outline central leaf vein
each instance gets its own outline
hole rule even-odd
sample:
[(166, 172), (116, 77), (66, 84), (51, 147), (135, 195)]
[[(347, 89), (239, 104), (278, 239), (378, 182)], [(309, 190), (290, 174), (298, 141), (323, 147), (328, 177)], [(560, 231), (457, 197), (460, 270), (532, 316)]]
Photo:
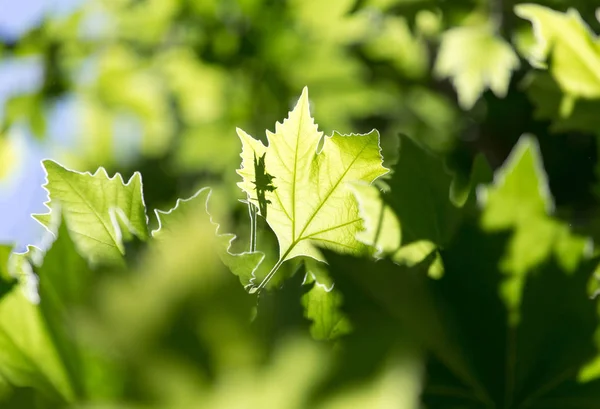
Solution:
[(364, 151), (368, 144), (366, 141), (361, 149), (349, 164), (333, 186), (327, 193), (324, 198), (313, 212), (307, 221), (304, 227), (298, 236), (298, 241), (304, 238), (302, 236), (313, 220), (325, 204), (329, 199), (333, 193), (338, 187), (352, 167)]

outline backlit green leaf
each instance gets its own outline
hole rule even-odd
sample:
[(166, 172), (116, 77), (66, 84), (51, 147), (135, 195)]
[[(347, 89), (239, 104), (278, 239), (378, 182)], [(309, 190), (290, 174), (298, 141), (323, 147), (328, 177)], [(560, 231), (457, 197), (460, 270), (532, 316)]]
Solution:
[[(530, 62), (539, 67), (545, 67), (547, 61), (551, 60), (549, 67), (551, 73), (565, 94), (572, 97), (593, 98), (600, 98), (600, 43), (595, 35), (583, 20), (580, 14), (574, 9), (570, 9), (564, 14), (536, 4), (522, 4), (515, 7), (515, 13), (519, 16), (532, 22), (537, 42), (530, 54)], [(565, 113), (570, 110), (565, 108)]]
[(250, 201), (257, 204), (256, 179), (254, 157), (265, 157), (265, 172), (272, 176), (273, 190), (264, 192), (268, 207), (267, 222), (278, 237), (280, 260), (284, 261), (299, 256), (309, 256), (319, 260), (322, 257), (314, 244), (345, 253), (356, 254), (364, 247), (356, 238), (356, 233), (362, 229), (362, 223), (354, 197), (347, 186), (347, 182), (362, 181), (370, 183), (388, 171), (383, 167), (379, 143), (379, 135), (376, 131), (363, 135), (342, 135), (334, 132), (333, 136), (322, 136), (310, 115), (308, 93), (306, 87), (296, 106), (283, 123), (277, 123), (275, 133), (267, 132), (268, 147), (241, 130), (237, 130), (243, 145), (241, 169), (237, 170), (244, 180), (238, 184), (247, 195)]
[(506, 95), (512, 72), (519, 67), (519, 60), (512, 47), (501, 38), (484, 27), (457, 27), (449, 30), (443, 35), (438, 56), (435, 65), (435, 73), (442, 78), (450, 78), (458, 93), (460, 105), (466, 109), (471, 108), (485, 89), (490, 88), (499, 98)]
[(78, 250), (93, 264), (120, 264), (125, 251), (122, 235), (131, 233), (143, 240), (148, 237), (147, 220), (142, 192), (141, 174), (135, 173), (126, 184), (119, 173), (110, 179), (103, 167), (93, 174), (76, 172), (65, 168), (52, 160), (44, 160), (43, 164), (46, 172), (47, 182), (44, 186), (49, 194), (49, 200), (46, 204), (51, 212), (33, 216), (46, 227), (50, 227), (50, 215), (58, 204)]
[(519, 302), (526, 273), (547, 260), (553, 254), (557, 256), (557, 260), (565, 271), (572, 271), (577, 267), (586, 251), (592, 245), (585, 238), (572, 235), (567, 226), (550, 217), (554, 206), (538, 146), (536, 141), (533, 137), (525, 135), (520, 140), (503, 166), (495, 173), (493, 185), (482, 189), (478, 192), (484, 207), (481, 221), (483, 228), (493, 232), (512, 230), (512, 234), (505, 257), (501, 261), (501, 270), (507, 275), (507, 279), (503, 284), (502, 292), (509, 305), (514, 308)]
[[(74, 311), (89, 300), (94, 276), (87, 261), (77, 253), (66, 226), (63, 222), (53, 236), (57, 236), (50, 248), (44, 255), (40, 249), (30, 248), (26, 254), (14, 254), (11, 263), (12, 274), (19, 277), (18, 285), (0, 302), (0, 342), (3, 346), (0, 350), (0, 363), (2, 375), (10, 385), (17, 387), (32, 387), (52, 402), (66, 402), (78, 399), (103, 396), (114, 388), (119, 379), (79, 342), (80, 338), (74, 328)], [(60, 213), (54, 212), (51, 217), (60, 219)], [(59, 224), (59, 220), (52, 223)]]
[(359, 206), (359, 213), (364, 221), (364, 230), (357, 233), (357, 238), (364, 243), (375, 248), (378, 253), (382, 253), (389, 254), (399, 249), (401, 241), (401, 235), (400, 224), (396, 216), (390, 206), (381, 199), (379, 190), (374, 186), (362, 183), (352, 183), (351, 188), (357, 199)]
[(351, 325), (348, 319), (343, 313), (341, 309), (343, 302), (342, 296), (336, 288), (328, 274), (323, 263), (313, 260), (306, 262), (306, 276), (303, 284), (312, 286), (310, 290), (302, 296), (302, 303), (305, 309), (305, 317), (313, 322), (310, 329), (312, 337), (317, 340), (326, 340), (338, 338), (340, 336), (348, 333), (351, 329)]

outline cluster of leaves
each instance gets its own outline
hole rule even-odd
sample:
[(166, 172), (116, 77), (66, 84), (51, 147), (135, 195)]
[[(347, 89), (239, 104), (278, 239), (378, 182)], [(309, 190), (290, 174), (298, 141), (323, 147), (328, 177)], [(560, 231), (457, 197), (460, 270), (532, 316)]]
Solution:
[[(255, 236), (250, 251), (235, 253), (231, 248), (235, 235), (221, 233), (210, 189), (205, 188), (167, 212), (155, 211), (159, 227), (150, 231), (139, 173), (125, 183), (120, 175), (110, 178), (103, 168), (94, 174), (73, 172), (50, 160), (44, 162), (49, 213), (35, 217), (48, 228), (48, 247), (10, 256), (10, 248), (3, 248), (3, 296), (0, 300), (0, 369), (5, 407), (101, 407), (112, 408), (147, 407), (382, 407), (418, 408), (421, 403), (433, 407), (555, 407), (594, 408), (599, 403), (595, 335), (599, 319), (595, 302), (588, 294), (594, 268), (589, 239), (571, 232), (567, 224), (552, 216), (553, 204), (536, 139), (524, 135), (493, 180), (483, 161), (472, 175), (478, 199), (472, 193), (460, 209), (450, 201), (451, 180), (440, 161), (406, 137), (401, 140), (399, 161), (392, 174), (383, 166), (378, 133), (324, 136), (312, 121), (306, 88), (293, 112), (268, 135), (268, 146), (238, 129), (243, 146), (240, 185), (252, 214), (264, 216), (279, 242), (279, 257), (271, 270), (261, 277), (270, 258), (258, 250)], [(381, 195), (374, 184), (385, 175), (388, 193)], [(225, 266), (240, 279), (247, 291), (225, 270)]]
[[(10, 248), (3, 248), (3, 297), (0, 301), (1, 343), (0, 370), (6, 407), (89, 407), (102, 401), (108, 407), (254, 407), (344, 407), (351, 400), (359, 400), (363, 406), (378, 405), (380, 401), (413, 407), (417, 404), (422, 363), (411, 347), (392, 339), (386, 341), (384, 357), (379, 349), (361, 354), (369, 368), (362, 369), (347, 358), (357, 354), (369, 332), (355, 331), (347, 339), (352, 341), (341, 351), (310, 338), (330, 339), (349, 332), (349, 320), (340, 309), (338, 297), (313, 274), (326, 268), (299, 264), (282, 291), (248, 294), (224, 266), (249, 285), (268, 258), (259, 251), (235, 253), (230, 250), (234, 235), (221, 233), (207, 187), (188, 200), (179, 200), (170, 211), (155, 211), (159, 228), (150, 231), (142, 191), (141, 175), (135, 174), (126, 184), (120, 175), (109, 177), (103, 167), (94, 174), (71, 171), (48, 159), (43, 164), (47, 175), (48, 213), (34, 216), (48, 228), (47, 249), (30, 248), (25, 254), (10, 254)], [(273, 226), (287, 207), (280, 201), (291, 204), (291, 223), (276, 230), (282, 254), (276, 266), (299, 255), (323, 259), (315, 243), (331, 243), (331, 248), (356, 252), (365, 246), (354, 238), (361, 225), (354, 196), (345, 183), (361, 177), (367, 183), (384, 173), (377, 134), (344, 136), (337, 134), (322, 141), (308, 111), (308, 95), (306, 90), (296, 108), (277, 130), (268, 149), (240, 131), (244, 145), (241, 187), (253, 179), (253, 193), (260, 189), (261, 175), (278, 188), (266, 189), (256, 198), (247, 197), (249, 206), (259, 205), (261, 215), (269, 207), (267, 219)], [(287, 187), (277, 181), (287, 179), (285, 166), (275, 170), (269, 157), (298, 169)], [(310, 204), (298, 196), (320, 186), (325, 191)], [(347, 380), (337, 374), (348, 367), (354, 372)], [(338, 219), (330, 206), (337, 205), (342, 211)], [(266, 152), (255, 152), (247, 143), (262, 147)], [(275, 175), (254, 174), (267, 169)], [(315, 174), (317, 166), (327, 173)], [(323, 183), (328, 174), (332, 183)], [(407, 389), (399, 395), (398, 386)]]
[[(505, 5), (494, 11), (469, 1), (438, 5), (429, 2), (347, 1), (287, 3), (265, 7), (266, 1), (109, 1), (102, 9), (116, 25), (79, 43), (75, 27), (86, 11), (23, 40), (24, 49), (39, 36), (56, 39), (47, 48), (84, 60), (101, 40), (98, 77), (81, 90), (92, 131), (90, 153), (111, 145), (113, 116), (133, 113), (141, 118), (144, 152), (178, 166), (219, 172), (228, 169), (242, 148), (238, 184), (250, 213), (249, 229), (229, 222), (230, 190), (203, 188), (150, 220), (142, 186), (142, 175), (136, 172), (127, 182), (101, 168), (95, 174), (72, 171), (50, 160), (44, 161), (49, 213), (34, 216), (49, 231), (41, 247), (15, 254), (9, 246), (0, 247), (0, 405), (9, 408), (228, 408), (233, 407), (360, 408), (595, 408), (600, 406), (600, 363), (595, 271), (598, 261), (592, 240), (598, 237), (596, 199), (588, 182), (562, 183), (564, 161), (556, 158), (567, 133), (593, 145), (600, 127), (594, 114), (600, 95), (600, 45), (578, 11), (559, 12), (535, 4)], [(239, 128), (234, 139), (231, 122), (253, 131), (266, 128), (264, 111), (284, 109), (291, 91), (311, 83), (311, 101), (306, 88), (289, 116), (259, 140)], [(33, 96), (9, 101), (6, 126), (24, 114), (41, 134), (45, 133), (38, 104), (48, 93), (46, 87)], [(377, 132), (323, 135), (311, 117), (310, 104), (317, 105), (326, 127), (381, 123), (387, 146)], [(452, 138), (470, 120), (478, 122), (476, 144), (460, 143)], [(591, 173), (581, 162), (591, 154), (571, 147), (559, 153)], [(457, 102), (431, 83), (449, 77)], [(509, 22), (514, 23), (514, 47), (500, 36)], [(462, 172), (456, 169), (466, 147), (473, 149)], [(493, 142), (509, 148), (509, 156), (488, 150)], [(432, 70), (427, 67), (432, 43), (438, 48)], [(156, 180), (143, 178), (145, 191), (156, 192)], [(400, 90), (411, 95), (400, 104), (392, 96)], [(501, 143), (494, 135), (504, 132), (509, 140)], [(378, 75), (391, 67), (400, 75)], [(411, 135), (392, 138), (397, 130)], [(294, 32), (276, 28), (292, 24)], [(271, 16), (272, 25), (257, 24)], [(590, 16), (583, 1), (579, 10)]]
[[(277, 117), (282, 117), (300, 88), (310, 84), (312, 101), (320, 108), (322, 129), (354, 129), (363, 133), (375, 128), (381, 131), (383, 148), (393, 154), (393, 136), (401, 131), (439, 153), (449, 153), (448, 166), (457, 173), (456, 188), (462, 195), (475, 153), (485, 151), (494, 167), (501, 164), (522, 132), (532, 132), (543, 138), (542, 149), (555, 157), (567, 152), (594, 149), (586, 137), (596, 132), (593, 97), (567, 98), (548, 71), (531, 71), (528, 63), (518, 59), (515, 49), (529, 57), (532, 40), (530, 25), (512, 11), (518, 1), (492, 1), (458, 0), (450, 2), (391, 0), (278, 1), (264, 0), (208, 0), (200, 2), (184, 0), (89, 0), (68, 16), (50, 16), (19, 39), (0, 39), (0, 65), (22, 61), (37, 66), (42, 78), (8, 98), (1, 120), (0, 141), (19, 125), (27, 125), (41, 140), (54, 134), (51, 115), (62, 106), (69, 106), (68, 118), (60, 118), (60, 122), (74, 122), (77, 137), (70, 147), (53, 148), (52, 156), (73, 168), (93, 170), (100, 166), (127, 174), (140, 169), (146, 183), (147, 203), (163, 207), (180, 196), (197, 190), (197, 178), (209, 179), (212, 186), (228, 189), (233, 203), (235, 174), (230, 171), (237, 163), (237, 140), (230, 130), (234, 124), (258, 135)], [(584, 191), (590, 170), (585, 162), (551, 158), (558, 163), (572, 165), (582, 181), (576, 185), (561, 181), (562, 173), (550, 179), (559, 199), (572, 196), (587, 212), (590, 198)], [(575, 6), (592, 29), (599, 27), (594, 15), (595, 7), (586, 0), (541, 0), (537, 3), (562, 11)], [(571, 12), (570, 32), (576, 48), (587, 49), (593, 36)], [(10, 138), (0, 142), (0, 176), (14, 163)], [(579, 144), (546, 141), (542, 136), (575, 132), (587, 134)], [(568, 114), (569, 100), (575, 106), (572, 115), (558, 116), (561, 107)], [(580, 59), (565, 56), (566, 63), (581, 66)], [(586, 64), (593, 64), (593, 52)]]
[[(118, 154), (135, 145), (146, 162), (159, 163), (177, 175), (208, 175), (231, 186), (235, 175), (227, 171), (237, 162), (237, 141), (229, 130), (233, 123), (257, 135), (286, 110), (303, 85), (311, 85), (311, 98), (321, 111), (323, 129), (380, 129), (386, 147), (390, 136), (402, 131), (424, 142), (438, 152), (456, 148), (458, 135), (472, 130), (483, 118), (477, 111), (462, 118), (460, 110), (470, 110), (488, 86), (498, 95), (506, 95), (511, 74), (519, 65), (515, 52), (493, 24), (488, 24), (492, 10), (476, 1), (460, 0), (448, 5), (429, 1), (335, 0), (330, 1), (210, 0), (199, 2), (180, 0), (113, 1), (88, 1), (69, 17), (49, 18), (17, 41), (7, 41), (2, 47), (1, 61), (34, 59), (43, 74), (38, 85), (12, 96), (7, 103), (1, 129), (6, 130), (24, 121), (39, 139), (50, 135), (48, 114), (66, 99), (74, 101), (71, 114), (82, 132), (74, 147), (56, 153), (72, 167), (94, 169), (100, 165), (114, 169), (130, 165), (131, 156)], [(168, 184), (138, 163), (153, 186)], [(451, 77), (456, 93), (442, 81)], [(177, 193), (164, 190), (162, 196)], [(509, 17), (513, 12), (499, 11)]]

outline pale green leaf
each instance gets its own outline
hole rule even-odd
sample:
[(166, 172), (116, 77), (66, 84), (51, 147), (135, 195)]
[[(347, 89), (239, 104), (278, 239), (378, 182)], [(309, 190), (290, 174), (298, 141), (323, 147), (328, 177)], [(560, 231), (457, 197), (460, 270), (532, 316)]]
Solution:
[(392, 208), (385, 202), (377, 188), (373, 186), (355, 183), (351, 186), (359, 204), (360, 214), (364, 221), (364, 230), (357, 234), (358, 239), (370, 246), (375, 248), (375, 256), (389, 255), (393, 261), (401, 265), (414, 266), (420, 263), (434, 252), (436, 252), (435, 259), (430, 265), (428, 272), (431, 277), (440, 277), (443, 273), (443, 266), (441, 258), (436, 251), (438, 246), (430, 240), (413, 241), (401, 246), (401, 225)]
[(600, 42), (575, 9), (569, 9), (565, 14), (542, 6), (533, 4), (522, 4), (515, 7), (515, 13), (519, 16), (532, 22), (537, 42), (530, 52), (530, 60), (533, 65), (540, 67), (546, 66), (546, 60), (551, 59), (550, 70), (563, 92), (574, 97), (593, 98), (600, 98)]
[(273, 177), (272, 183), (275, 189), (265, 192), (268, 209), (266, 219), (278, 239), (281, 262), (298, 256), (308, 256), (319, 260), (323, 259), (316, 245), (332, 249), (344, 253), (357, 254), (364, 246), (355, 236), (363, 228), (356, 201), (346, 182), (359, 181), (370, 183), (388, 171), (383, 167), (379, 143), (379, 135), (376, 131), (363, 135), (342, 135), (334, 132), (333, 136), (322, 136), (310, 115), (308, 93), (306, 87), (296, 106), (283, 123), (277, 123), (275, 133), (267, 132), (268, 147), (241, 130), (237, 130), (243, 145), (241, 169), (237, 170), (244, 180), (237, 185), (248, 195), (250, 201), (258, 205), (256, 188), (255, 159), (265, 155), (265, 172)]
[(252, 252), (233, 253), (230, 248), (233, 241), (237, 237), (233, 234), (227, 233), (219, 233), (220, 225), (214, 221), (209, 208), (209, 203), (212, 191), (209, 187), (201, 188), (195, 195), (187, 199), (178, 199), (175, 206), (168, 211), (154, 210), (159, 223), (159, 227), (151, 233), (155, 239), (161, 239), (163, 236), (171, 234), (173, 228), (177, 229), (177, 227), (186, 222), (189, 217), (195, 213), (202, 212), (209, 218), (211, 223), (215, 226), (216, 242), (216, 248), (221, 260), (231, 271), (234, 275), (238, 276), (241, 282), (245, 286), (250, 285), (254, 279), (256, 270), (265, 257), (264, 253), (258, 251)]
[(122, 236), (131, 232), (144, 241), (147, 237), (147, 220), (142, 193), (142, 183), (140, 174), (136, 172), (126, 184), (119, 173), (110, 179), (103, 167), (93, 174), (76, 172), (65, 168), (52, 160), (44, 160), (43, 165), (46, 172), (47, 182), (43, 187), (49, 192), (49, 200), (46, 204), (50, 213), (33, 216), (49, 229), (51, 212), (59, 205), (70, 233), (79, 251), (92, 263), (113, 264), (121, 263), (125, 250)]
[(443, 262), (439, 253), (438, 248), (432, 241), (422, 240), (421, 241), (413, 242), (402, 247), (392, 255), (392, 260), (398, 264), (410, 267), (415, 266), (423, 261), (427, 258), (433, 255), (433, 261), (429, 264), (427, 272), (429, 276), (433, 278), (440, 278), (444, 272)]
[(451, 29), (444, 33), (438, 56), (434, 68), (436, 75), (441, 78), (450, 78), (458, 94), (460, 105), (466, 109), (471, 108), (485, 89), (489, 87), (499, 98), (506, 95), (512, 71), (516, 70), (519, 66), (519, 60), (511, 46), (486, 27), (458, 27)]
[(401, 236), (400, 223), (398, 219), (391, 208), (381, 199), (379, 190), (374, 186), (362, 183), (352, 183), (351, 188), (359, 205), (359, 213), (364, 222), (364, 230), (357, 233), (357, 238), (362, 242), (376, 249), (376, 255), (384, 253), (389, 254), (399, 249), (401, 241)]
[(492, 232), (512, 230), (512, 236), (499, 268), (508, 276), (501, 289), (502, 295), (513, 313), (511, 320), (519, 319), (516, 314), (520, 301), (527, 273), (547, 260), (553, 253), (562, 267), (567, 273), (576, 269), (591, 244), (587, 239), (572, 234), (569, 230), (568, 226), (551, 217), (554, 206), (537, 142), (532, 136), (524, 135), (520, 139), (503, 166), (496, 171), (493, 185), (478, 190), (478, 197), (483, 205), (481, 223), (483, 228)]
[(343, 303), (343, 299), (340, 293), (335, 289), (335, 285), (325, 269), (325, 264), (314, 260), (307, 260), (306, 265), (306, 276), (303, 284), (312, 285), (311, 289), (302, 296), (302, 303), (305, 309), (305, 317), (313, 322), (309, 330), (313, 338), (317, 340), (327, 340), (334, 339), (349, 332), (351, 328), (350, 322), (341, 309)]

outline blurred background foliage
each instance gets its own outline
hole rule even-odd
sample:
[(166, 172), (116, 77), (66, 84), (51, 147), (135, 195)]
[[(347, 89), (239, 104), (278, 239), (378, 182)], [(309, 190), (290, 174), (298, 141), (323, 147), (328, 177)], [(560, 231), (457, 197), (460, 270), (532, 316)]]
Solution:
[[(290, 110), (304, 86), (309, 86), (313, 113), (325, 134), (380, 130), (385, 157), (390, 163), (397, 154), (396, 134), (404, 134), (445, 161), (447, 170), (453, 177), (454, 198), (467, 190), (475, 156), (482, 153), (494, 169), (500, 166), (523, 133), (537, 137), (558, 215), (585, 234), (600, 237), (596, 170), (600, 79), (583, 75), (567, 44), (576, 44), (600, 70), (600, 47), (595, 33), (600, 32), (595, 2), (587, 0), (547, 0), (534, 2), (562, 12), (573, 7), (579, 15), (547, 15), (562, 31), (545, 34), (556, 47), (550, 59), (547, 51), (536, 47), (526, 9), (515, 14), (515, 0), (43, 0), (0, 1), (0, 241), (22, 248), (40, 242), (43, 230), (28, 215), (45, 212), (41, 158), (51, 157), (80, 172), (105, 166), (110, 174), (121, 172), (127, 180), (137, 169), (142, 173), (147, 209), (170, 208), (177, 198), (190, 196), (201, 186), (211, 185), (220, 196), (219, 207), (235, 232), (247, 236), (247, 214), (237, 187), (240, 146), (234, 127), (240, 127), (259, 138)], [(84, 343), (112, 364), (86, 355), (85, 380), (74, 393), (95, 402), (111, 396), (116, 401), (92, 408), (166, 407), (170, 408), (301, 407), (319, 408), (416, 407), (422, 370), (419, 352), (399, 334), (390, 337), (392, 317), (359, 292), (346, 308), (355, 328), (343, 345), (311, 342), (299, 299), (306, 296), (307, 285), (291, 285), (258, 300), (262, 309), (251, 328), (245, 324), (254, 304), (233, 276), (224, 273), (208, 244), (197, 246), (188, 237), (212, 237), (214, 229), (204, 221), (189, 220), (173, 236), (134, 262), (131, 271), (104, 275), (101, 281), (60, 276), (54, 279), (77, 280), (79, 288), (95, 288), (94, 298), (68, 300), (81, 316), (73, 317)], [(8, 389), (0, 375), (0, 389), (9, 407), (56, 407), (45, 391), (43, 402), (27, 388)], [(64, 241), (48, 264), (73, 254), (65, 232), (58, 239)], [(470, 243), (486, 242), (467, 230), (475, 239), (465, 241), (457, 254), (468, 254)], [(24, 302), (19, 298), (3, 304), (18, 312)], [(267, 231), (260, 243), (276, 243)], [(8, 251), (0, 247), (0, 258), (6, 262)], [(471, 271), (456, 261), (456, 271)], [(59, 385), (48, 385), (41, 383), (66, 395)]]
[[(148, 206), (154, 208), (191, 193), (201, 185), (224, 186), (222, 192), (232, 198), (240, 197), (235, 185), (240, 144), (234, 130), (238, 126), (263, 139), (265, 129), (272, 129), (276, 118), (284, 118), (303, 86), (308, 85), (317, 121), (325, 132), (367, 132), (376, 127), (382, 133), (384, 149), (393, 156), (393, 137), (402, 132), (447, 159), (447, 166), (455, 174), (457, 190), (463, 188), (475, 154), (482, 151), (493, 166), (499, 166), (521, 133), (532, 132), (540, 139), (556, 200), (569, 211), (587, 214), (594, 199), (589, 189), (594, 180), (596, 118), (593, 110), (595, 102), (589, 98), (578, 102), (574, 114), (585, 119), (554, 121), (563, 93), (549, 74), (534, 72), (531, 65), (518, 57), (514, 49), (527, 53), (534, 43), (530, 23), (514, 15), (515, 1), (497, 0), (333, 0), (329, 1), (217, 0), (89, 0), (1, 2), (4, 14), (0, 23), (0, 178), (0, 206), (15, 216), (0, 224), (0, 238), (25, 246), (42, 232), (27, 216), (42, 209), (41, 170), (36, 163), (43, 157), (52, 157), (77, 170), (94, 170), (100, 166), (129, 175), (136, 169), (142, 172)], [(593, 30), (599, 27), (592, 1), (549, 0), (538, 2), (560, 11), (574, 6)], [(577, 159), (585, 151), (586, 161)]]

